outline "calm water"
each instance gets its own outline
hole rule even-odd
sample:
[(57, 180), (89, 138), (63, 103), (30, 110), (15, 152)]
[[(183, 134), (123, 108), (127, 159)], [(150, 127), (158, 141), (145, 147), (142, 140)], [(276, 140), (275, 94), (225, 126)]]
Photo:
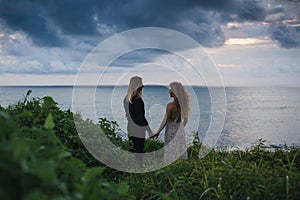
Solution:
[[(295, 145), (300, 145), (300, 88), (276, 87), (262, 87), (256, 88), (238, 87), (236, 88), (225, 88), (226, 96), (226, 114), (224, 126), (221, 135), (218, 140), (217, 146), (223, 148), (238, 148), (243, 149), (252, 146), (261, 138), (265, 140), (270, 146)], [(79, 106), (75, 110), (72, 106), (72, 97), (73, 87), (64, 86), (52, 87), (20, 87), (0, 87), (0, 104), (5, 107), (16, 102), (24, 99), (24, 95), (29, 88), (33, 91), (30, 97), (35, 97), (52, 96), (61, 109), (70, 109), (76, 112), (81, 112), (84, 118), (90, 118), (96, 120), (101, 117), (105, 117), (111, 120), (117, 121), (120, 126), (121, 131), (126, 132), (126, 121), (123, 108), (122, 101), (125, 95), (127, 88), (122, 86), (116, 87), (111, 86), (94, 88), (92, 87), (82, 87), (77, 89), (80, 91), (80, 96), (76, 97), (76, 101)], [(200, 139), (204, 139), (211, 123), (212, 109), (211, 97), (208, 88), (202, 87), (194, 87), (189, 89), (191, 100), (191, 113), (186, 130), (189, 140), (191, 140), (193, 131), (198, 131)], [(156, 130), (159, 126), (164, 114), (166, 104), (171, 100), (169, 96), (167, 87), (159, 86), (145, 86), (143, 93), (143, 98), (145, 102), (146, 112), (146, 116), (152, 129)], [(95, 94), (95, 101), (89, 99), (90, 94)], [(163, 134), (161, 134), (159, 139), (163, 139)], [(95, 107), (90, 102), (95, 102)], [(217, 87), (211, 90), (218, 90)]]

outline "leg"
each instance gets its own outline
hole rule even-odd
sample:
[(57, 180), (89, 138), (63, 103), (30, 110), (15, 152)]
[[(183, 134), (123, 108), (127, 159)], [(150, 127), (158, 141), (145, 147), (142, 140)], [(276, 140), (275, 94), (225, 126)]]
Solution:
[(129, 138), (129, 142), (130, 140), (133, 144), (133, 147), (130, 148), (130, 152), (132, 152), (136, 153), (136, 159), (141, 166), (142, 166), (143, 161), (143, 157), (142, 152), (143, 154), (144, 148), (145, 138), (139, 138), (132, 136), (130, 137)]

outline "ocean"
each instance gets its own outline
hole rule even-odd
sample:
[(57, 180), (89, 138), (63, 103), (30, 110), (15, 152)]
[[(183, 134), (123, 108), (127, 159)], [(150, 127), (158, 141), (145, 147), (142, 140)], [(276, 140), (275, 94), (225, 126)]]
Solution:
[[(221, 131), (216, 140), (215, 147), (223, 149), (245, 149), (249, 148), (257, 143), (259, 139), (266, 140), (265, 144), (273, 148), (278, 147), (300, 145), (300, 88), (296, 87), (227, 87), (224, 90), (226, 96), (224, 121), (219, 121), (215, 123), (221, 126)], [(77, 95), (73, 97), (73, 86), (0, 86), (0, 105), (4, 107), (11, 105), (24, 100), (24, 96), (29, 89), (33, 90), (29, 98), (50, 96), (57, 102), (59, 107), (64, 110), (69, 109), (75, 112), (80, 112), (83, 118), (89, 118), (96, 121), (100, 118), (104, 118), (118, 122), (120, 129), (119, 134), (126, 138), (126, 126), (127, 122), (123, 106), (123, 97), (126, 95), (127, 86), (101, 86), (95, 87), (89, 86), (76, 88)], [(218, 132), (212, 121), (217, 119), (212, 117), (215, 106), (214, 104), (218, 104), (218, 99), (212, 101), (211, 91), (223, 89), (221, 88), (211, 88), (195, 86), (188, 88), (190, 94), (191, 106), (191, 112), (188, 123), (185, 129), (189, 143), (193, 140), (194, 134), (196, 131), (201, 141), (205, 141), (209, 136), (210, 131)], [(153, 131), (157, 130), (164, 115), (167, 103), (172, 100), (169, 95), (167, 86), (156, 86), (146, 85), (143, 91), (143, 99), (145, 103), (146, 117)], [(163, 140), (163, 131), (158, 139)]]

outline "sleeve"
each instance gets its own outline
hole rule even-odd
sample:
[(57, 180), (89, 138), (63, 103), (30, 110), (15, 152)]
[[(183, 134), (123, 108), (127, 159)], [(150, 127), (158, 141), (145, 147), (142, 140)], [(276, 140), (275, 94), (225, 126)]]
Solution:
[(125, 112), (125, 115), (128, 120), (129, 118), (129, 102), (127, 102), (126, 97), (123, 99), (123, 104)]
[(144, 103), (142, 99), (140, 98), (134, 98), (131, 105), (130, 103), (129, 106), (129, 111), (131, 119), (138, 125), (143, 127), (148, 125), (148, 123), (145, 117)]

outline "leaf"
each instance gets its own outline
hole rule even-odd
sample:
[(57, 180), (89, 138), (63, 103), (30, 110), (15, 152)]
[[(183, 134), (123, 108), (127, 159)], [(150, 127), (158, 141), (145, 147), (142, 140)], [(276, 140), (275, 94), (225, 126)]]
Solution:
[(53, 129), (55, 125), (54, 122), (53, 117), (51, 113), (49, 113), (45, 121), (44, 126), (45, 128), (49, 130)]
[(102, 174), (106, 169), (106, 167), (93, 167), (95, 168), (90, 168), (86, 170), (86, 171), (82, 177), (82, 181), (85, 183), (87, 183), (91, 181), (96, 179), (96, 177)]
[(56, 177), (56, 167), (58, 163), (51, 159), (49, 160), (39, 160), (37, 164), (34, 166), (33, 167), (34, 173), (38, 175), (40, 179), (44, 182), (49, 182), (53, 181)]
[(29, 89), (27, 92), (26, 96), (29, 96), (32, 92), (33, 91)]
[[(2, 111), (0, 111), (0, 117), (7, 120), (10, 118), (8, 114)], [(0, 106), (1, 108), (1, 104)]]
[(50, 198), (40, 189), (34, 189), (26, 193), (24, 199), (26, 200), (37, 199), (41, 200)]
[(17, 118), (24, 118), (29, 117), (33, 117), (33, 113), (31, 111), (25, 110), (24, 111), (16, 115)]
[(29, 149), (28, 148), (26, 141), (27, 140), (21, 140), (23, 139), (15, 138), (17, 139), (13, 139), (12, 142), (14, 150), (14, 157), (16, 160), (20, 160), (25, 158), (28, 154)]
[(118, 194), (122, 194), (120, 195), (125, 194), (128, 192), (129, 188), (128, 184), (126, 183), (128, 182), (121, 182), (119, 185), (118, 189), (117, 190)]
[(56, 102), (52, 99), (52, 97), (47, 96), (42, 98), (43, 100), (43, 107), (46, 108), (50, 108), (54, 106), (56, 106)]

